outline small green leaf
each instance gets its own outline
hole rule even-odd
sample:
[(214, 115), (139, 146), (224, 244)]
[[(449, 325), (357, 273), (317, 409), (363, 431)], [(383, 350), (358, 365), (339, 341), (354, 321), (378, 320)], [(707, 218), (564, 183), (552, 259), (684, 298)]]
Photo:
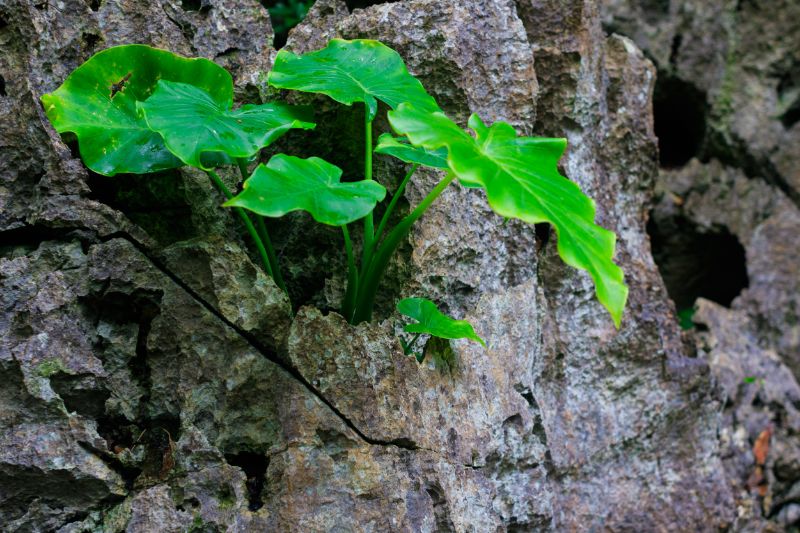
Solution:
[(677, 314), (678, 316), (680, 328), (684, 330), (689, 330), (694, 329), (695, 325), (693, 321), (693, 317), (695, 313), (695, 309), (692, 307), (679, 310)]
[(377, 98), (395, 109), (401, 102), (411, 102), (420, 109), (439, 110), (436, 102), (425, 90), (420, 82), (410, 74), (398, 53), (378, 41), (361, 39), (353, 40), (332, 39), (324, 49), (298, 56), (285, 49), (280, 50), (276, 57), (273, 69), (268, 76), (269, 85), (279, 88), (324, 94), (343, 104), (350, 105), (354, 102), (365, 102), (369, 111), (369, 119), (373, 119), (377, 111)]
[(436, 150), (431, 150), (411, 145), (405, 138), (396, 138), (388, 133), (383, 133), (378, 140), (378, 144), (374, 150), (377, 153), (389, 155), (408, 163), (414, 163), (425, 166), (437, 168), (448, 168), (447, 159), (447, 149), (443, 148)]
[(76, 135), (82, 159), (91, 170), (109, 177), (118, 173), (145, 173), (183, 166), (181, 162), (166, 147), (160, 135), (149, 128), (137, 109), (137, 103), (145, 101), (153, 92), (159, 80), (187, 83), (206, 91), (217, 105), (230, 107), (233, 95), (232, 77), (225, 69), (206, 59), (188, 59), (172, 53), (142, 45), (125, 45), (107, 49), (96, 54), (75, 70), (56, 91), (42, 96), (45, 112), (58, 133), (72, 132)]
[(207, 159), (211, 152), (221, 153), (233, 158), (250, 158), (292, 128), (312, 129), (315, 125), (312, 121), (313, 112), (310, 107), (291, 106), (283, 103), (270, 103), (259, 105), (245, 105), (232, 111), (229, 103), (221, 104), (213, 99), (207, 92), (192, 85), (160, 80), (155, 91), (145, 102), (138, 104), (149, 127), (161, 134), (169, 150), (186, 164), (200, 168), (210, 168), (216, 165)]
[(280, 217), (291, 211), (301, 210), (309, 212), (316, 221), (329, 225), (340, 226), (362, 218), (372, 211), (377, 203), (385, 197), (386, 189), (375, 181), (365, 181), (340, 183), (341, 169), (319, 158), (314, 157), (303, 159), (278, 153), (266, 165), (260, 164), (244, 184), (244, 190), (223, 205), (245, 208), (263, 216)]
[(628, 292), (622, 270), (612, 261), (616, 237), (614, 233), (594, 224), (595, 204), (577, 185), (559, 174), (557, 164), (566, 146), (566, 139), (518, 137), (512, 126), (501, 121), (487, 128), (475, 113), (470, 117), (469, 126), (476, 132), (476, 138), (471, 137), (442, 113), (419, 109), (410, 104), (401, 104), (396, 111), (389, 112), (389, 120), (395, 131), (408, 137), (412, 143), (430, 149), (448, 148), (448, 165), (463, 185), (485, 187), (490, 207), (501, 216), (520, 219), (531, 224), (550, 222), (558, 232), (558, 252), (566, 264), (588, 271), (594, 281), (599, 301), (608, 309), (616, 326), (619, 327)]
[(755, 376), (748, 376), (743, 378), (743, 382), (746, 383), (750, 384), (756, 382), (757, 379), (759, 379)]
[(456, 320), (440, 312), (435, 304), (429, 300), (422, 298), (407, 298), (398, 302), (397, 309), (400, 313), (418, 321), (418, 323), (406, 325), (404, 331), (411, 333), (423, 333), (446, 339), (455, 339), (468, 338), (486, 346), (485, 342), (477, 335), (469, 322), (462, 320)]

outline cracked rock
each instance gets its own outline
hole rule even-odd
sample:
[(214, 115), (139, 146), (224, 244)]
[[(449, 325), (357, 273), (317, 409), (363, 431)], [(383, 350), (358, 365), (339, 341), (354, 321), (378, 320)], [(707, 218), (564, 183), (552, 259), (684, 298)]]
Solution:
[[(616, 256), (632, 292), (619, 331), (597, 301), (589, 275), (562, 264), (551, 228), (504, 221), (489, 210), (483, 191), (453, 185), (415, 227), (390, 270), (375, 322), (353, 327), (334, 311), (344, 272), (338, 236), (298, 215), (269, 224), (298, 313), (264, 273), (246, 235), (201, 173), (183, 170), (144, 176), (98, 177), (83, 167), (69, 138), (56, 135), (37, 102), (94, 52), (119, 43), (140, 42), (213, 59), (234, 72), (238, 103), (281, 96), (263, 81), (275, 53), (267, 10), (256, 0), (58, 1), (9, 0), (0, 4), (0, 160), (0, 379), (0, 524), (11, 531), (512, 531), (631, 530), (732, 531), (795, 526), (800, 487), (800, 448), (797, 441), (797, 212), (793, 101), (796, 57), (790, 5), (784, 17), (769, 16), (755, 1), (739, 7), (686, 1), (635, 6), (623, 1), (473, 0), (458, 3), (406, 0), (351, 11), (338, 0), (318, 0), (306, 20), (290, 33), (287, 46), (297, 52), (321, 48), (330, 37), (380, 39), (398, 51), (449, 115), (463, 125), (474, 111), (488, 123), (505, 119), (526, 135), (567, 137), (562, 171), (596, 201), (598, 222), (619, 234)], [(681, 331), (646, 230), (676, 217), (702, 232), (724, 228), (742, 244), (749, 284), (729, 306), (698, 299), (694, 331)], [(707, 142), (684, 167), (661, 171), (653, 123), (653, 92), (663, 71), (696, 87), (708, 109)], [(396, 338), (402, 319), (392, 312), (397, 296), (424, 296), (437, 301), (447, 313), (470, 320), (489, 347), (455, 340), (450, 355), (436, 357), (433, 342), (423, 365), (404, 355)], [(321, 98), (291, 96), (317, 105), (320, 129), (288, 135), (278, 145), (296, 155), (327, 154), (357, 177), (360, 152), (343, 138), (359, 134), (360, 116)], [(426, 170), (415, 175), (397, 209), (402, 212), (418, 202), (442, 175)], [(379, 156), (375, 176), (391, 190), (404, 168)], [(756, 462), (754, 445), (770, 441), (764, 464)], [(226, 170), (221, 176), (234, 189), (239, 179)], [(740, 45), (751, 37), (761, 44), (750, 51)], [(773, 50), (762, 65), (757, 49)]]

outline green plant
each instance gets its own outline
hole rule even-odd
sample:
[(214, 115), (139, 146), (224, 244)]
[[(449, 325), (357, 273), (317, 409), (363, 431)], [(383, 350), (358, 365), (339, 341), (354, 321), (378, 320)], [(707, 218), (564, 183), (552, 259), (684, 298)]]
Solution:
[[(123, 173), (142, 174), (189, 165), (205, 171), (215, 186), (228, 198), (234, 197), (215, 170), (216, 167), (236, 164), (246, 179), (248, 160), (291, 128), (311, 129), (311, 109), (276, 103), (245, 105), (233, 111), (233, 84), (231, 76), (225, 69), (206, 59), (189, 59), (161, 50), (142, 45), (124, 45), (98, 52), (75, 70), (55, 92), (41, 96), (46, 114), (58, 132), (75, 134), (83, 162), (94, 172), (107, 176)], [(255, 223), (240, 207), (236, 212), (254, 241), (266, 270), (285, 291), (285, 286), (263, 219), (256, 218)]]
[(443, 339), (460, 339), (464, 338), (472, 340), (486, 346), (484, 340), (476, 334), (471, 324), (463, 320), (456, 320), (442, 313), (434, 303), (424, 298), (407, 298), (398, 302), (397, 307), (398, 312), (417, 321), (404, 327), (404, 332), (416, 334), (408, 343), (402, 337), (400, 341), (406, 355), (415, 355), (418, 361), (423, 362), (425, 352), (414, 354), (414, 344), (421, 335), (426, 334)]
[[(262, 217), (278, 217), (295, 210), (307, 211), (317, 222), (341, 227), (348, 267), (348, 281), (340, 311), (352, 324), (371, 320), (377, 290), (392, 255), (415, 223), (446, 188), (457, 180), (464, 187), (485, 189), (489, 206), (501, 216), (531, 223), (550, 222), (558, 233), (558, 251), (566, 263), (588, 271), (595, 283), (597, 295), (618, 328), (627, 295), (621, 269), (612, 262), (616, 235), (594, 224), (595, 205), (576, 185), (559, 174), (556, 166), (566, 147), (565, 139), (519, 137), (511, 126), (501, 121), (487, 127), (475, 113), (468, 121), (472, 136), (447, 117), (395, 51), (376, 41), (332, 39), (324, 49), (300, 56), (281, 49), (267, 80), (277, 88), (324, 94), (343, 104), (364, 103), (364, 180), (342, 184), (340, 168), (315, 157), (303, 159), (279, 153), (249, 172), (248, 165), (263, 149), (291, 128), (312, 129), (311, 109), (276, 102), (232, 108), (232, 79), (224, 69), (205, 59), (188, 59), (141, 45), (120, 46), (98, 53), (73, 72), (59, 89), (42, 97), (48, 116), (58, 131), (76, 134), (81, 154), (88, 167), (101, 174), (142, 173), (188, 165), (205, 171), (227, 199), (224, 205), (235, 209), (254, 241), (267, 271), (285, 291), (285, 284)], [(446, 171), (420, 203), (392, 227), (390, 221), (409, 180), (421, 165)], [(385, 196), (387, 190), (373, 178), (373, 152), (393, 156), (411, 165), (377, 222), (372, 213)], [(406, 330), (452, 338), (454, 325), (429, 302), (420, 299), (401, 302), (401, 310), (422, 322)], [(234, 197), (216, 172), (217, 167), (236, 164), (244, 180), (243, 190)], [(373, 144), (373, 124), (381, 101), (389, 107), (388, 118), (395, 135), (385, 133)], [(361, 219), (363, 248), (357, 255), (348, 225)], [(470, 327), (457, 334), (482, 342)]]
[(677, 311), (677, 316), (681, 330), (690, 330), (695, 328), (695, 325), (693, 321), (693, 317), (696, 311), (693, 307), (688, 308), (684, 308)]

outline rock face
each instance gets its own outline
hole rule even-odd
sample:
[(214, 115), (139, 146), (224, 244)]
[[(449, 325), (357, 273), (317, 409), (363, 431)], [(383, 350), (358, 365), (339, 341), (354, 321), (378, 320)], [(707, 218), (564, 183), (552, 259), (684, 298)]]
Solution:
[[(240, 101), (275, 96), (263, 81), (274, 54), (268, 13), (256, 0), (40, 2), (11, 0), (0, 3), (0, 269), (2, 316), (0, 323), (0, 522), (4, 531), (406, 531), (751, 530), (790, 525), (800, 519), (795, 484), (800, 477), (796, 373), (800, 371), (798, 227), (795, 129), (793, 29), (758, 36), (763, 47), (777, 46), (769, 64), (789, 65), (777, 78), (753, 56), (738, 54), (734, 37), (757, 32), (730, 17), (732, 7), (690, 2), (654, 12), (612, 2), (532, 0), (401, 1), (352, 11), (338, 0), (318, 0), (306, 20), (290, 33), (287, 46), (298, 52), (322, 47), (330, 37), (379, 39), (396, 49), (448, 113), (463, 125), (472, 111), (488, 122), (505, 119), (525, 134), (568, 137), (563, 171), (597, 202), (599, 223), (619, 234), (617, 257), (632, 291), (619, 332), (595, 298), (590, 277), (563, 265), (555, 250), (555, 234), (492, 215), (481, 191), (452, 186), (416, 226), (387, 281), (397, 296), (425, 295), (473, 322), (489, 348), (458, 341), (442, 354), (430, 343), (424, 365), (402, 354), (388, 298), (375, 322), (354, 327), (328, 308), (342, 285), (332, 269), (342, 259), (331, 237), (299, 217), (275, 226), (279, 242), (304, 247), (284, 254), (287, 272), (297, 280), (330, 275), (324, 286), (294, 282), (303, 304), (294, 317), (286, 298), (260, 270), (248, 242), (202, 175), (186, 171), (108, 178), (91, 174), (47, 122), (37, 98), (58, 86), (72, 69), (104, 46), (138, 41), (216, 60), (233, 71)], [(695, 235), (724, 233), (741, 244), (749, 287), (730, 302), (698, 300), (694, 330), (681, 332), (673, 303), (705, 295), (675, 291), (671, 281), (693, 261), (661, 261)], [(657, 72), (682, 88), (689, 78), (703, 103), (702, 147), (675, 168), (660, 171), (652, 105)], [(405, 208), (418, 202), (441, 176), (421, 171), (407, 190)], [(341, 142), (323, 131), (285, 141), (300, 151)], [(399, 168), (379, 157), (377, 178), (392, 187)], [(770, 98), (788, 105), (782, 115), (763, 112)], [(319, 99), (322, 117), (338, 112)], [(606, 34), (601, 22), (632, 38)], [(744, 102), (750, 88), (761, 100)], [(691, 227), (688, 237), (673, 229)]]
[[(800, 287), (798, 167), (800, 30), (793, 21), (799, 14), (797, 2), (698, 2), (683, 0), (659, 3), (605, 0), (603, 21), (607, 29), (627, 34), (655, 61), (659, 75), (654, 98), (656, 128), (662, 149), (660, 170), (649, 227), (655, 256), (671, 296), (679, 309), (694, 309), (695, 328), (686, 333), (688, 344), (707, 362), (724, 402), (720, 430), (721, 454), (737, 506), (736, 530), (796, 528), (800, 514), (795, 499), (800, 478), (795, 466), (800, 448), (796, 403), (800, 365)], [(765, 461), (758, 458), (759, 441), (770, 445)]]

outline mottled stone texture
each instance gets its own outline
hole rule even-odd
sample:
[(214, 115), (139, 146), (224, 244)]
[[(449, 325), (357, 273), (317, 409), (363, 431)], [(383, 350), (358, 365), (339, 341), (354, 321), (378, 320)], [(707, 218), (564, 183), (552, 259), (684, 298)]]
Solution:
[[(202, 175), (186, 171), (108, 178), (92, 174), (76, 159), (74, 145), (54, 133), (38, 105), (38, 96), (57, 87), (73, 68), (102, 47), (137, 41), (214, 59), (234, 72), (240, 101), (277, 96), (263, 81), (274, 54), (269, 16), (257, 1), (0, 0), (0, 305), (0, 529), (10, 531), (410, 531), (702, 531), (775, 529), (800, 519), (796, 482), (800, 474), (798, 285), (797, 145), (785, 141), (796, 133), (796, 60), (789, 15), (762, 20), (783, 29), (759, 33), (730, 14), (759, 9), (754, 1), (737, 7), (697, 1), (653, 9), (577, 0), (406, 0), (351, 12), (338, 0), (319, 0), (287, 42), (296, 52), (319, 48), (331, 37), (380, 39), (399, 51), (444, 109), (463, 125), (472, 111), (490, 122), (504, 119), (526, 134), (568, 137), (569, 148), (561, 167), (597, 202), (599, 222), (619, 234), (617, 257), (632, 291), (619, 332), (596, 300), (591, 279), (559, 261), (552, 232), (493, 216), (481, 191), (452, 186), (415, 228), (387, 279), (394, 295), (424, 295), (472, 321), (489, 346), (453, 341), (451, 355), (430, 353), (422, 366), (402, 353), (389, 297), (379, 303), (379, 320), (353, 327), (331, 310), (342, 287), (337, 239), (299, 216), (274, 227), (292, 292), (303, 296), (294, 319), (286, 298), (262, 272), (249, 242)], [(653, 231), (678, 225), (700, 233), (726, 229), (743, 244), (750, 286), (728, 307), (700, 298), (693, 331), (683, 333), (651, 252), (646, 225)], [(707, 151), (682, 168), (659, 171), (652, 107), (657, 69), (691, 83), (708, 97)], [(337, 126), (289, 137), (281, 145), (301, 152), (336, 147), (343, 160), (361, 155), (341, 138), (361, 121), (319, 98), (310, 98)], [(784, 70), (765, 70), (754, 51), (735, 48), (747, 30)], [(441, 175), (418, 172), (401, 208), (417, 203)], [(377, 178), (392, 188), (403, 169), (380, 156)], [(772, 445), (764, 464), (757, 464), (752, 445), (767, 430)], [(605, 33), (601, 20), (635, 40), (658, 63), (655, 67), (630, 38)], [(765, 104), (771, 97), (789, 106), (777, 115)], [(762, 98), (745, 101), (750, 89)]]
[[(733, 490), (737, 511), (733, 529), (744, 531), (793, 529), (800, 525), (800, 505), (796, 504), (800, 483), (797, 403), (800, 362), (800, 148), (800, 3), (789, 1), (752, 2), (674, 0), (662, 2), (629, 2), (625, 0), (603, 0), (604, 28), (629, 35), (656, 63), (659, 78), (655, 93), (656, 131), (662, 123), (662, 153), (681, 156), (668, 158), (659, 174), (650, 222), (654, 250), (669, 290), (679, 307), (691, 307), (696, 296), (695, 328), (685, 333), (687, 343), (699, 359), (707, 361), (724, 402), (719, 438), (726, 475)], [(751, 451), (765, 431), (772, 434), (765, 464), (760, 467)], [(743, 271), (743, 279), (732, 283), (733, 272)], [(695, 279), (702, 279), (704, 287), (695, 287)]]

